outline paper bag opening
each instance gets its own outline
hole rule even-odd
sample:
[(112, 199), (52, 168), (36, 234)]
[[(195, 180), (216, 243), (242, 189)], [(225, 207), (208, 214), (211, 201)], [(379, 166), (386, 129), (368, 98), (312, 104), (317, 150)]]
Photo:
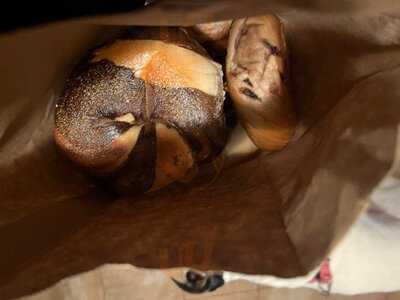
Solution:
[[(76, 63), (92, 47), (122, 29), (112, 26), (95, 25), (96, 21), (72, 21), (4, 34), (0, 39), (2, 96), (0, 100), (0, 222), (1, 250), (0, 293), (4, 299), (31, 293), (48, 286), (64, 277), (92, 269), (106, 263), (127, 263), (146, 268), (192, 267), (204, 270), (227, 270), (250, 274), (269, 274), (281, 277), (292, 277), (304, 274), (319, 264), (345, 233), (368, 202), (368, 194), (390, 168), (396, 149), (399, 115), (398, 66), (400, 62), (398, 21), (395, 17), (368, 10), (328, 13), (306, 7), (294, 11), (275, 4), (285, 23), (291, 55), (292, 91), (301, 120), (296, 138), (285, 150), (274, 154), (261, 154), (251, 160), (224, 171), (216, 181), (205, 184), (176, 185), (154, 194), (116, 199), (75, 168), (57, 152), (52, 137), (54, 104), (66, 78)], [(198, 15), (207, 16), (204, 20), (222, 18), (205, 5)], [(99, 19), (98, 23), (109, 23), (108, 19)]]

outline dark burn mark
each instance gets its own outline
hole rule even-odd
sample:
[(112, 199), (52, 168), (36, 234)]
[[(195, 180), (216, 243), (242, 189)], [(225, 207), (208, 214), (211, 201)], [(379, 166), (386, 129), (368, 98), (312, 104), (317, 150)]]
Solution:
[(240, 92), (243, 94), (255, 100), (261, 101), (261, 98), (251, 90), (247, 88), (242, 88), (241, 87)]
[(238, 69), (248, 72), (248, 68), (244, 65), (239, 62), (237, 65)]
[(282, 82), (286, 83), (287, 79), (283, 73), (279, 72), (279, 75)]
[(174, 155), (173, 160), (173, 164), (176, 166), (180, 165), (179, 164), (179, 157), (176, 153), (176, 155)]
[[(115, 117), (130, 112), (138, 118), (141, 118), (140, 104), (144, 97), (144, 82), (137, 78), (132, 79), (132, 71), (127, 68), (120, 67), (106, 60), (94, 63), (89, 63), (79, 67), (80, 73), (73, 72), (66, 85), (62, 95), (59, 99), (56, 111), (55, 125), (58, 131), (72, 146), (69, 151), (81, 156), (81, 160), (88, 160), (91, 164), (95, 164), (97, 159), (101, 160), (110, 149), (113, 140), (129, 128), (129, 123), (113, 121)], [(130, 101), (135, 98), (138, 101)]]
[(143, 126), (139, 135), (137, 143), (131, 152), (128, 158), (120, 169), (115, 172), (110, 178), (113, 186), (116, 191), (121, 194), (141, 193), (150, 189), (153, 183), (155, 176), (156, 146), (156, 136), (155, 125), (152, 123), (148, 123)]
[(278, 56), (282, 55), (281, 54), (281, 52), (279, 48), (271, 44), (267, 39), (263, 39), (262, 42), (265, 47), (271, 51), (271, 55)]
[(159, 86), (154, 88), (156, 91), (154, 100), (156, 109), (154, 111), (152, 116), (153, 120), (158, 120), (163, 123), (171, 125), (188, 143), (196, 158), (203, 161), (205, 152), (208, 159), (214, 157), (214, 153), (219, 151), (219, 141), (225, 141), (226, 131), (223, 107), (224, 99), (220, 95), (217, 99), (199, 90), (191, 88), (180, 89), (174, 88), (164, 88)]
[(253, 87), (253, 85), (249, 78), (247, 78), (242, 81), (247, 84), (251, 87)]

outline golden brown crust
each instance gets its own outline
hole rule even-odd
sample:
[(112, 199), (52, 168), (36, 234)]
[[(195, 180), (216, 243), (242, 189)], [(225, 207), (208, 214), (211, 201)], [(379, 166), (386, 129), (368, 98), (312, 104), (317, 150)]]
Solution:
[(192, 30), (196, 38), (202, 43), (209, 45), (215, 49), (220, 50), (226, 50), (229, 36), (229, 33), (232, 22), (230, 19), (225, 21), (213, 22), (194, 25), (192, 28)]
[(184, 139), (175, 128), (158, 122), (155, 126), (156, 134), (156, 153), (155, 176), (151, 189), (149, 191), (154, 191), (164, 187), (169, 184), (177, 180), (182, 180), (188, 176), (195, 167), (196, 164), (191, 149)]
[(116, 65), (131, 69), (135, 77), (143, 80), (147, 83), (163, 87), (180, 88), (194, 88), (212, 96), (216, 96), (220, 92), (222, 69), (220, 65), (201, 55), (185, 48), (169, 43), (163, 41), (149, 40), (117, 40), (112, 44), (99, 49), (96, 51), (92, 62), (98, 62), (104, 60), (110, 61)]

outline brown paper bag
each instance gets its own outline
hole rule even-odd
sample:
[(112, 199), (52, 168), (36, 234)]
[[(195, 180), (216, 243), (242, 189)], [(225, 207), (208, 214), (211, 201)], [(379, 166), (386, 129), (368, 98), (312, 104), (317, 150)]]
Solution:
[[(0, 36), (1, 71), (0, 130), (0, 299), (7, 299), (35, 292), (52, 284), (64, 277), (92, 269), (106, 263), (129, 263), (135, 266), (158, 269), (184, 266), (208, 270), (225, 270), (251, 274), (270, 274), (282, 277), (291, 277), (305, 274), (319, 264), (340, 240), (369, 202), (369, 194), (390, 168), (394, 159), (400, 114), (400, 47), (400, 2), (391, 0), (313, 1), (284, 0), (212, 1), (158, 1), (142, 9), (117, 15), (88, 17), (5, 33)], [(153, 194), (117, 199), (76, 169), (56, 151), (52, 136), (54, 104), (63, 83), (76, 62), (90, 49), (121, 30), (120, 25), (148, 24), (157, 25), (190, 25), (196, 23), (265, 13), (273, 10), (285, 22), (291, 57), (292, 92), (301, 121), (294, 141), (283, 151), (273, 154), (263, 153), (251, 160), (223, 171), (216, 181), (174, 186)]]

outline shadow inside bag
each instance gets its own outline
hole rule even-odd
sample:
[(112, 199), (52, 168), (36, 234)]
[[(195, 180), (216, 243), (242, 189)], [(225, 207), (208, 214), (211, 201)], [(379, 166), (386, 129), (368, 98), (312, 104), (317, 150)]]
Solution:
[[(368, 203), (369, 194), (391, 167), (395, 156), (400, 112), (398, 103), (400, 55), (386, 36), (394, 35), (391, 16), (379, 18), (369, 15), (356, 14), (351, 10), (345, 15), (328, 17), (319, 13), (319, 5), (308, 10), (306, 5), (301, 11), (287, 10), (281, 14), (286, 26), (291, 54), (291, 71), (293, 94), (301, 120), (295, 140), (279, 153), (254, 153), (250, 159), (225, 169), (215, 180), (198, 180), (186, 185), (174, 185), (156, 193), (118, 198), (98, 187), (95, 182), (74, 167), (57, 153), (52, 137), (54, 104), (65, 80), (75, 64), (90, 49), (121, 29), (116, 27), (94, 25), (87, 22), (59, 23), (0, 36), (2, 96), (0, 100), (0, 238), (2, 242), (0, 249), (0, 298), (8, 299), (32, 293), (49, 286), (65, 277), (90, 270), (106, 263), (129, 263), (138, 267), (165, 268), (184, 266), (201, 270), (223, 270), (251, 274), (266, 274), (287, 278), (303, 275), (320, 264), (345, 234)], [(190, 279), (181, 286), (195, 291), (214, 288), (222, 282), (203, 275), (198, 281)]]

